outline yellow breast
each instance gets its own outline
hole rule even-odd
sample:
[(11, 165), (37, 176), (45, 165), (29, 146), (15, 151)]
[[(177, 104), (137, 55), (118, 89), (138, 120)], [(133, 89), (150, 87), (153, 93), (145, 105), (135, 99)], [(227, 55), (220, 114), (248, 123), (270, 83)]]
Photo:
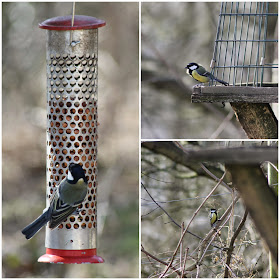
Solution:
[(192, 73), (193, 78), (202, 83), (204, 83), (209, 82), (209, 78), (204, 76), (199, 75), (196, 70), (193, 70)]
[(211, 220), (211, 224), (215, 223), (217, 219), (217, 217), (215, 213), (212, 213), (212, 214), (210, 222)]

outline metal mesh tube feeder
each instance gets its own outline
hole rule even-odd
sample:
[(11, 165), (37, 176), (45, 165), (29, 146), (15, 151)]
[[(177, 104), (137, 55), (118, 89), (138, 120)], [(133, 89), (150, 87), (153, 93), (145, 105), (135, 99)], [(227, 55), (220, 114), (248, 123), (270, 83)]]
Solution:
[(88, 180), (88, 192), (84, 201), (80, 206), (79, 215), (72, 215), (55, 229), (50, 229), (47, 225), (45, 242), (46, 253), (38, 259), (39, 262), (54, 263), (101, 263), (105, 261), (96, 253), (97, 243), (97, 141), (98, 137), (97, 128), (98, 122), (97, 102), (98, 98), (97, 81), (98, 59), (98, 28), (106, 25), (105, 21), (93, 17), (76, 15), (74, 19), (74, 24), (71, 24), (72, 16), (57, 17), (49, 19), (39, 24), (40, 28), (47, 30), (47, 130), (47, 205), (49, 204), (49, 200), (63, 178), (67, 176), (68, 165), (72, 162), (81, 164)]

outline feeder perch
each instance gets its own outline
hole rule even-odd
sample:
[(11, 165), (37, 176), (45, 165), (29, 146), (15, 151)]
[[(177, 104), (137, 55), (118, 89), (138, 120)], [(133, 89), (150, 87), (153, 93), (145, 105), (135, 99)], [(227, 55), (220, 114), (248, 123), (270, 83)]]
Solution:
[(56, 228), (52, 230), (47, 226), (45, 244), (47, 253), (38, 259), (39, 262), (54, 263), (103, 263), (103, 259), (97, 255), (97, 165), (97, 141), (98, 137), (97, 128), (98, 113), (97, 108), (97, 99), (98, 95), (97, 88), (98, 54), (98, 28), (105, 25), (105, 21), (97, 19), (93, 17), (76, 15), (72, 26), (72, 16), (58, 17), (49, 19), (39, 24), (40, 28), (47, 30), (47, 52), (46, 56), (47, 64), (47, 187), (47, 205), (49, 205), (49, 200), (63, 178), (67, 176), (68, 165), (72, 162), (81, 164), (88, 180), (88, 193), (84, 201), (81, 205), (79, 214), (71, 216)]

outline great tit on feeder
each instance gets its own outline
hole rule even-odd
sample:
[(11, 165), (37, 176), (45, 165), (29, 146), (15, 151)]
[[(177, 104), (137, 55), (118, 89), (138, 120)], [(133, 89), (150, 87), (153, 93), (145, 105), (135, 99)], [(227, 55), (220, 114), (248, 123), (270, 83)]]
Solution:
[(78, 206), (83, 202), (86, 196), (88, 186), (86, 177), (84, 172), (82, 168), (79, 164), (71, 163), (69, 167), (67, 178), (64, 178), (58, 187), (56, 191), (52, 196), (50, 200), (50, 206), (44, 210), (43, 214), (30, 224), (23, 229), (22, 232), (25, 235), (26, 239), (30, 239), (44, 226), (49, 222), (49, 228), (54, 229), (65, 220), (65, 219), (76, 211)]
[(186, 70), (186, 73), (193, 77), (193, 78), (201, 83), (206, 83), (214, 80), (226, 86), (228, 86), (228, 83), (224, 81), (217, 78), (209, 72), (205, 70), (206, 69), (202, 66), (196, 63), (192, 62), (193, 63), (190, 63), (184, 68), (188, 70)]
[(217, 210), (212, 208), (210, 214), (210, 222), (212, 228), (214, 225), (218, 220)]

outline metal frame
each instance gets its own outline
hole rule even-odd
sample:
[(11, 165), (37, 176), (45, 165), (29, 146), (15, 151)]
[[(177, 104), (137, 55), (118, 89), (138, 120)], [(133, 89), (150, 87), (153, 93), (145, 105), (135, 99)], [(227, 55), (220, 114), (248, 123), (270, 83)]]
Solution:
[(219, 77), (234, 86), (241, 85), (262, 87), (263, 83), (272, 82), (272, 70), (278, 68), (278, 64), (275, 64), (274, 61), (268, 61), (267, 50), (268, 44), (273, 44), (276, 53), (278, 46), (278, 39), (268, 38), (268, 23), (274, 17), (278, 16), (278, 14), (269, 12), (269, 5), (272, 3), (264, 2), (222, 2), (221, 6), (213, 56), (211, 64), (212, 72), (215, 76)]

